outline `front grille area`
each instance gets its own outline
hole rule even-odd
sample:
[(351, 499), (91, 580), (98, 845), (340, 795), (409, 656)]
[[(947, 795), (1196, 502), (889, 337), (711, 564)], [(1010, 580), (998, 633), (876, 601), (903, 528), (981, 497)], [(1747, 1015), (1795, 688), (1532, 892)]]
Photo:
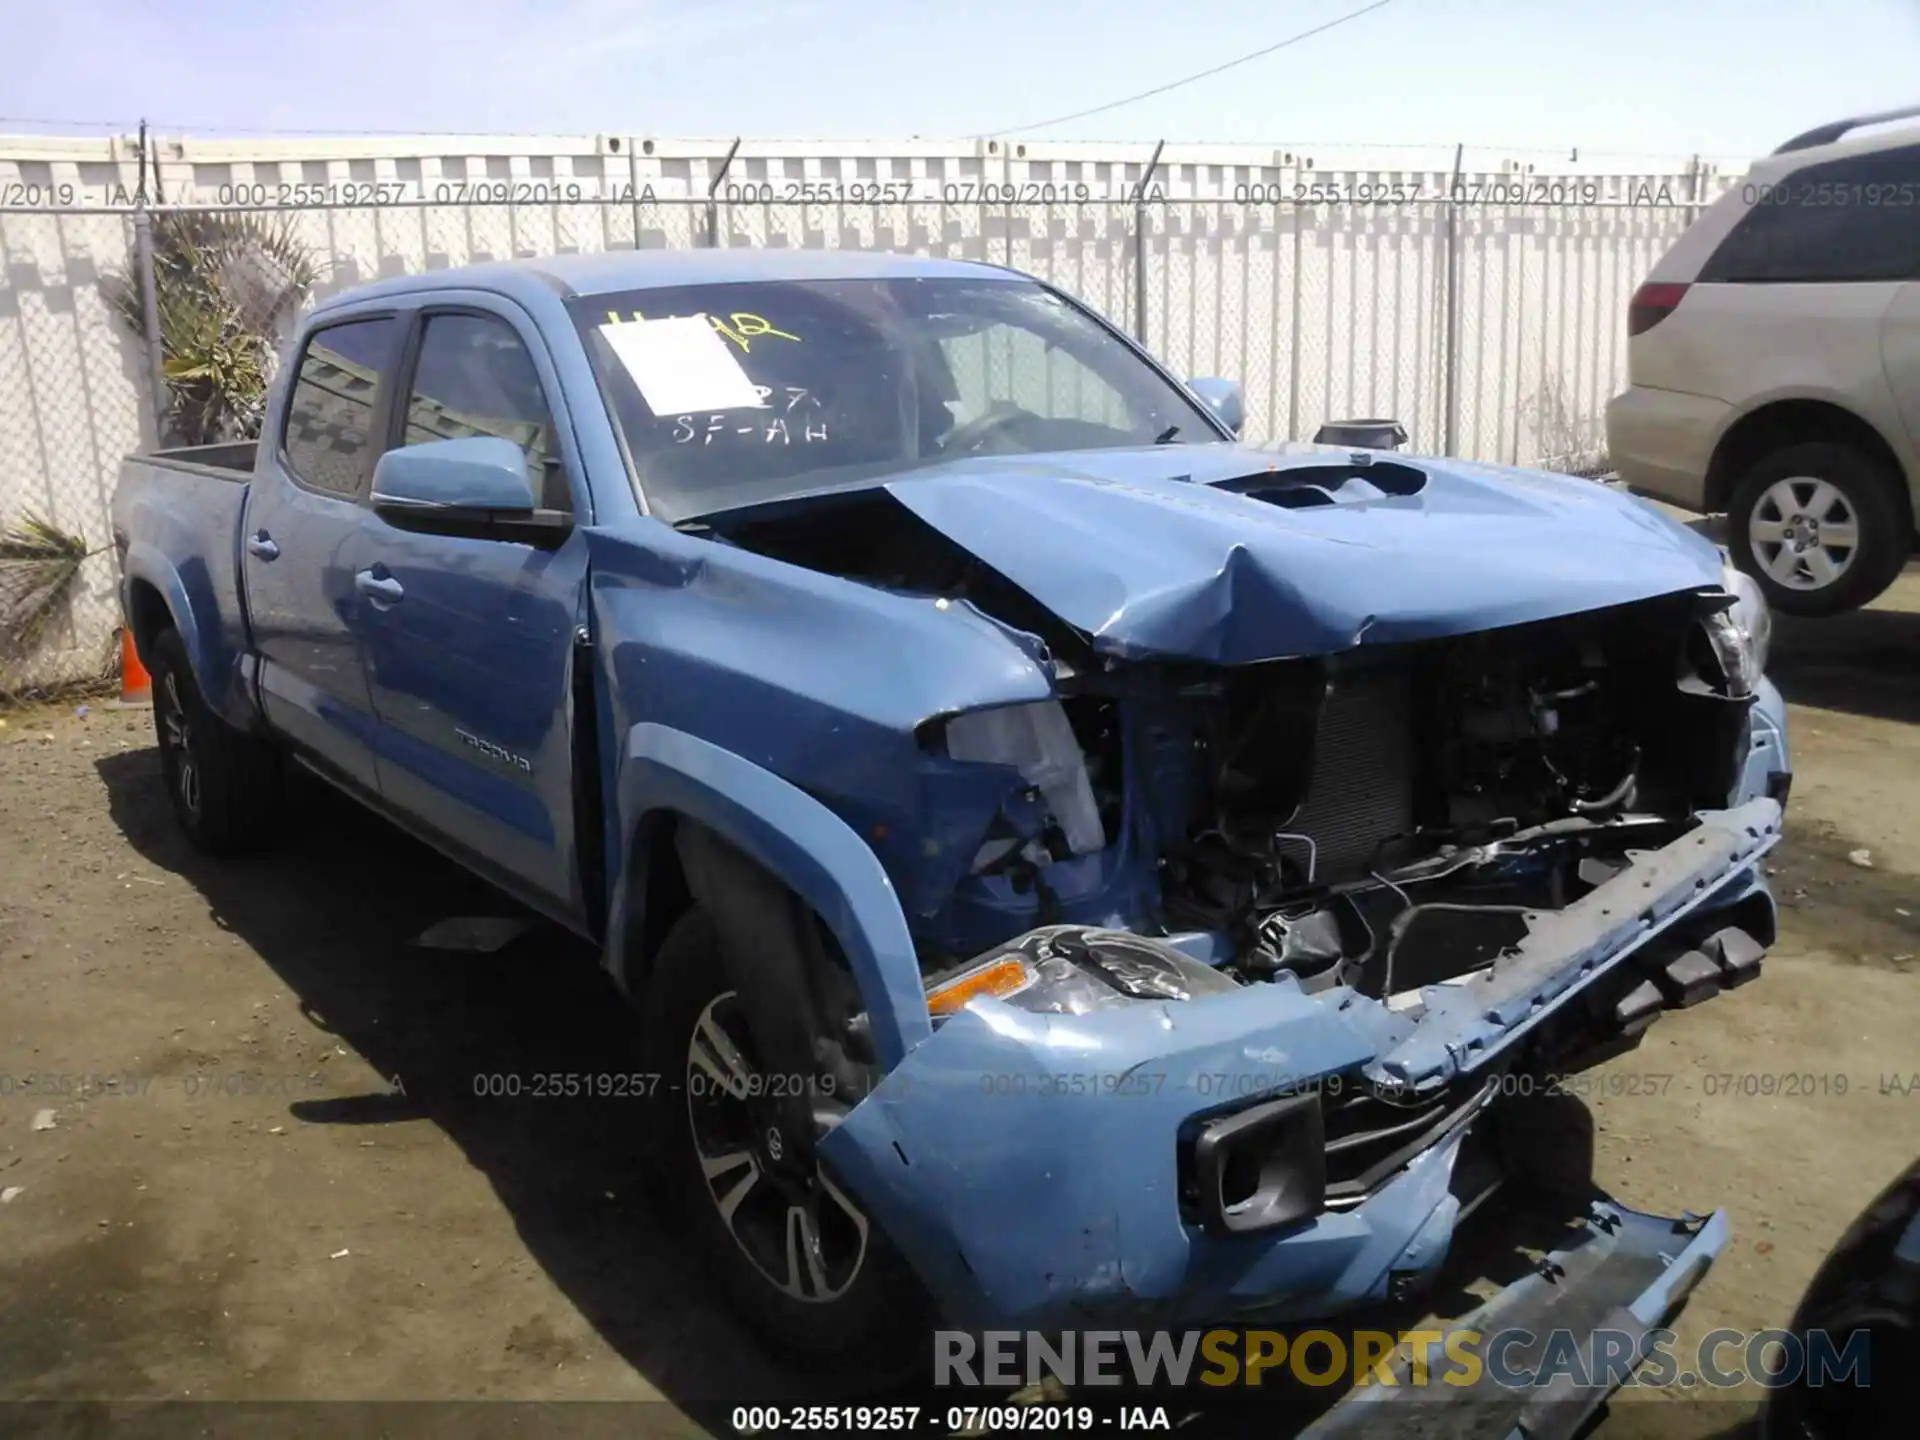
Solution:
[(1324, 882), (1354, 878), (1365, 873), (1381, 841), (1413, 831), (1414, 753), (1410, 675), (1400, 669), (1384, 669), (1335, 675), (1321, 710), (1307, 797), (1287, 829), (1313, 837), (1317, 850), (1317, 879)]
[[(1400, 1103), (1373, 1089), (1357, 1073), (1330, 1078), (1313, 1092), (1258, 1098), (1233, 1111), (1189, 1120), (1176, 1143), (1182, 1220), (1218, 1233), (1265, 1230), (1362, 1203), (1422, 1154), (1473, 1122), (1485, 1109), (1499, 1077), (1476, 1076), (1416, 1102)], [(1499, 1177), (1466, 1177), (1477, 1195)]]
[(1461, 1080), (1425, 1099), (1405, 1104), (1376, 1093), (1356, 1077), (1337, 1094), (1323, 1092), (1327, 1207), (1336, 1209), (1358, 1204), (1424, 1151), (1479, 1112), (1489, 1094), (1489, 1078), (1483, 1075)]

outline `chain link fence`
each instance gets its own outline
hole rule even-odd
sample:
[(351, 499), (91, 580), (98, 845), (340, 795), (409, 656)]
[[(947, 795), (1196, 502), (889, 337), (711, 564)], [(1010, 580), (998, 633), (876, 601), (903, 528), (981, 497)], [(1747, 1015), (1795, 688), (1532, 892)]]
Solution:
[(108, 507), (121, 453), (152, 440), (146, 358), (112, 316), (113, 286), (130, 274), (132, 215), (125, 213), (15, 213), (0, 214), (0, 432), (0, 689), (0, 704), (96, 681), (113, 673), (118, 615)]
[(1136, 166), (1124, 197), (1024, 200), (1016, 189), (942, 187), (942, 199), (781, 201), (770, 186), (713, 184), (709, 194), (661, 197), (649, 187), (605, 198), (487, 196), (450, 202), (381, 193), (378, 204), (0, 206), (0, 455), (0, 704), (110, 678), (119, 653), (109, 503), (122, 455), (156, 443), (167, 425), (161, 355), (136, 333), (143, 248), (137, 234), (184, 216), (270, 216), (315, 264), (314, 300), (371, 279), (487, 261), (586, 251), (746, 247), (883, 249), (1009, 265), (1067, 289), (1137, 337), (1179, 375), (1232, 377), (1246, 389), (1246, 437), (1256, 445), (1309, 438), (1328, 420), (1383, 416), (1404, 424), (1412, 451), (1593, 474), (1605, 468), (1603, 406), (1625, 383), (1624, 311), (1633, 288), (1705, 202), (1690, 177), (1592, 177), (1536, 194), (1504, 175), (1317, 175), (1312, 188), (1243, 184), (1215, 197), (1170, 198), (1146, 188)]

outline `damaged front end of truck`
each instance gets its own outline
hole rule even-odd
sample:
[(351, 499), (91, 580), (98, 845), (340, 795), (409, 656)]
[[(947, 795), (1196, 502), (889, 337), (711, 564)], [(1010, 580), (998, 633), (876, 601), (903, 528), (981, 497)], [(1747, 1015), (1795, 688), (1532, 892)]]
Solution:
[[(609, 559), (599, 578), (602, 627), (617, 626), (643, 588), (662, 636), (679, 594), (786, 617), (797, 635), (816, 599), (859, 595), (838, 639), (854, 646), (893, 626), (891, 708), (852, 699), (843, 650), (815, 652), (843, 687), (809, 679), (796, 728), (690, 739), (691, 720), (630, 712), (628, 815), (668, 804), (669, 774), (717, 776), (744, 752), (803, 830), (845, 847), (796, 888), (819, 921), (817, 947), (744, 1025), (807, 1030), (775, 1045), (835, 1081), (833, 1102), (808, 1105), (836, 1207), (885, 1233), (953, 1324), (1039, 1329), (1309, 1318), (1416, 1292), (1438, 1272), (1457, 1224), (1509, 1178), (1552, 1180), (1517, 1100), (1633, 1046), (1658, 1017), (1755, 978), (1775, 923), (1759, 860), (1778, 839), (1789, 768), (1779, 698), (1760, 676), (1754, 603), (1705, 543), (1597, 488), (1534, 476), (1496, 480), (1464, 465), (1224, 451), (1217, 474), (1134, 475), (1105, 456), (1100, 474), (984, 463), (882, 487), (682, 526), (703, 549), (667, 582)], [(1674, 1221), (1649, 1251), (1646, 1216), (1593, 1232), (1661, 1275), (1682, 1258), (1692, 1283), (1724, 1241), (1725, 1222)], [(785, 840), (745, 831), (683, 847), (696, 900), (739, 860), (779, 873)], [(774, 967), (750, 919), (718, 917), (733, 981), (743, 991)], [(943, 681), (899, 640), (965, 637)], [(980, 692), (966, 679), (997, 644), (1007, 663)], [(800, 664), (768, 650), (703, 667)], [(1466, 534), (1524, 542), (1466, 553), (1448, 545)], [(844, 976), (830, 992), (792, 974), (822, 965)], [(741, 1178), (722, 1165), (712, 1183), (717, 1204)], [(676, 672), (650, 650), (656, 689)]]
[[(928, 977), (935, 1031), (843, 1125), (825, 1152), (972, 1314), (1051, 1324), (1172, 1305), (1191, 1320), (1256, 1310), (1306, 1315), (1400, 1291), (1439, 1263), (1450, 1228), (1517, 1159), (1468, 1149), (1494, 1100), (1627, 1049), (1659, 1015), (1755, 977), (1774, 922), (1754, 864), (1779, 836), (1780, 805), (1765, 794), (1731, 805), (1743, 779), (1751, 701), (1712, 642), (1725, 597), (1698, 592), (1468, 637), (1218, 669), (1144, 662), (1062, 668), (1059, 699), (953, 717), (925, 736), (932, 765), (995, 764), (1017, 772), (942, 916), (957, 951), (1029, 904), (1043, 923)], [(1244, 1239), (1257, 1234), (1277, 1240), (1256, 1262)]]

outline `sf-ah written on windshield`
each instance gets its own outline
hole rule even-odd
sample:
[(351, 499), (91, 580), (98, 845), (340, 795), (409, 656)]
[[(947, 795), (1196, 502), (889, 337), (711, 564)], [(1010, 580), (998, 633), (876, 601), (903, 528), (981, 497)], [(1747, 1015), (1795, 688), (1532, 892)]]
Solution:
[(717, 440), (746, 444), (776, 445), (813, 444), (829, 439), (827, 423), (818, 399), (806, 387), (755, 385), (760, 409), (774, 413), (751, 416), (725, 411), (711, 411), (704, 414), (688, 413), (675, 416), (671, 434), (673, 443), (711, 445)]

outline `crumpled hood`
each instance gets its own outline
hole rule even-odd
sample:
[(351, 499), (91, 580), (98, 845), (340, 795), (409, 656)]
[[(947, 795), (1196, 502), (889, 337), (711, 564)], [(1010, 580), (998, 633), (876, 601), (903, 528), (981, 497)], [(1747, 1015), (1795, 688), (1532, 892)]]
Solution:
[[(1347, 452), (1292, 449), (1278, 453), (1225, 444), (974, 459), (919, 472), (885, 487), (899, 504), (1003, 575), (1109, 655), (1172, 655), (1228, 665), (1458, 634), (1582, 612), (1718, 583), (1722, 560), (1713, 544), (1629, 496), (1592, 482), (1544, 473), (1380, 454), (1372, 460), (1383, 483), (1329, 480), (1326, 466), (1350, 467)], [(1305, 492), (1316, 503), (1296, 508), (1271, 497)]]

